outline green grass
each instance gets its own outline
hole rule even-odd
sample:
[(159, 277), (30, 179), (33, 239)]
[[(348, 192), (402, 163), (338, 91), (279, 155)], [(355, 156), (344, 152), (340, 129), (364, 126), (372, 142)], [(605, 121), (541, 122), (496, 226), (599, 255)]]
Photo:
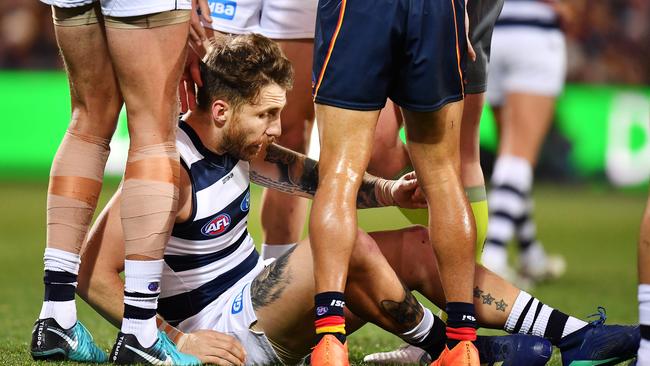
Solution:
[[(636, 246), (640, 220), (646, 199), (645, 192), (619, 192), (600, 187), (561, 187), (543, 186), (536, 189), (538, 227), (541, 238), (549, 251), (563, 254), (568, 261), (568, 270), (562, 280), (539, 286), (532, 292), (548, 304), (580, 317), (594, 313), (598, 305), (607, 307), (608, 323), (637, 323), (636, 282)], [(28, 356), (28, 344), (32, 325), (40, 309), (42, 298), (42, 259), (45, 237), (45, 210), (46, 182), (9, 183), (0, 183), (0, 319), (0, 365), (30, 365), (34, 363)], [(364, 354), (397, 346), (401, 343), (397, 338), (375, 328), (368, 325), (350, 338), (351, 358), (358, 363)], [(360, 210), (360, 225), (368, 230), (396, 228), (406, 225), (407, 221), (394, 209)], [(79, 300), (79, 315), (101, 345), (108, 349), (112, 344), (117, 331)], [(261, 239), (259, 220), (252, 219), (249, 230), (259, 244)], [(258, 217), (260, 189), (254, 188), (252, 217)], [(106, 185), (102, 203), (116, 186), (114, 182)], [(549, 365), (560, 365), (557, 353)]]

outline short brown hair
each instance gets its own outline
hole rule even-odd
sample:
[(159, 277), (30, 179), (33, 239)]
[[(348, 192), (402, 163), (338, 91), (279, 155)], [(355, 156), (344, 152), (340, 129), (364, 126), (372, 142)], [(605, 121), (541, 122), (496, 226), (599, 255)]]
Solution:
[(203, 87), (198, 87), (197, 100), (199, 108), (206, 110), (215, 99), (224, 99), (236, 108), (246, 103), (255, 103), (262, 88), (273, 83), (288, 90), (293, 85), (293, 73), (290, 61), (286, 58), (277, 44), (268, 38), (258, 34), (249, 34), (230, 37), (212, 43), (212, 48), (200, 66), (201, 76)]

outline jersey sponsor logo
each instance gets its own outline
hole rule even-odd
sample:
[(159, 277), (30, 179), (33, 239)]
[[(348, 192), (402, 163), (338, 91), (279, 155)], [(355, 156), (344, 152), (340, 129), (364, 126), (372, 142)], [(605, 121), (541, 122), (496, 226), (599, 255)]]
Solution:
[(218, 236), (224, 233), (231, 224), (231, 217), (227, 214), (220, 214), (211, 220), (202, 227), (201, 231), (203, 235), (210, 236)]
[(234, 19), (236, 11), (237, 5), (236, 1), (220, 0), (209, 0), (209, 6), (212, 16), (215, 17), (230, 20)]
[(241, 211), (245, 212), (249, 211), (250, 205), (250, 191), (249, 191), (244, 198), (241, 203), (240, 206)]
[(243, 294), (245, 287), (241, 290), (241, 291), (235, 298), (232, 304), (231, 310), (231, 314), (237, 314), (241, 312), (243, 308)]

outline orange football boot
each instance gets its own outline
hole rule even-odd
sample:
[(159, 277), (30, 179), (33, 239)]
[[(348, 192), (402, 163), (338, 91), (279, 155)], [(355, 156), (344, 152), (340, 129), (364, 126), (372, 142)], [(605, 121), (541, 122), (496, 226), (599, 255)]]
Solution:
[(333, 334), (326, 334), (312, 350), (311, 355), (311, 366), (349, 366), (348, 352), (347, 341), (343, 345)]
[(477, 349), (471, 341), (460, 341), (455, 347), (450, 350), (445, 345), (445, 348), (437, 360), (436, 360), (429, 366), (480, 366), (479, 354)]

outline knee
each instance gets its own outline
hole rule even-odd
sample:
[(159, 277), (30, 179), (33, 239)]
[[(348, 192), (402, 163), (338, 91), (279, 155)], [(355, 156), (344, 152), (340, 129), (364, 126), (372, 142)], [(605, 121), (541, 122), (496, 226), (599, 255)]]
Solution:
[(363, 270), (366, 268), (378, 258), (383, 256), (374, 239), (361, 229), (357, 229), (354, 247), (353, 250), (350, 261), (350, 270), (358, 269)]

